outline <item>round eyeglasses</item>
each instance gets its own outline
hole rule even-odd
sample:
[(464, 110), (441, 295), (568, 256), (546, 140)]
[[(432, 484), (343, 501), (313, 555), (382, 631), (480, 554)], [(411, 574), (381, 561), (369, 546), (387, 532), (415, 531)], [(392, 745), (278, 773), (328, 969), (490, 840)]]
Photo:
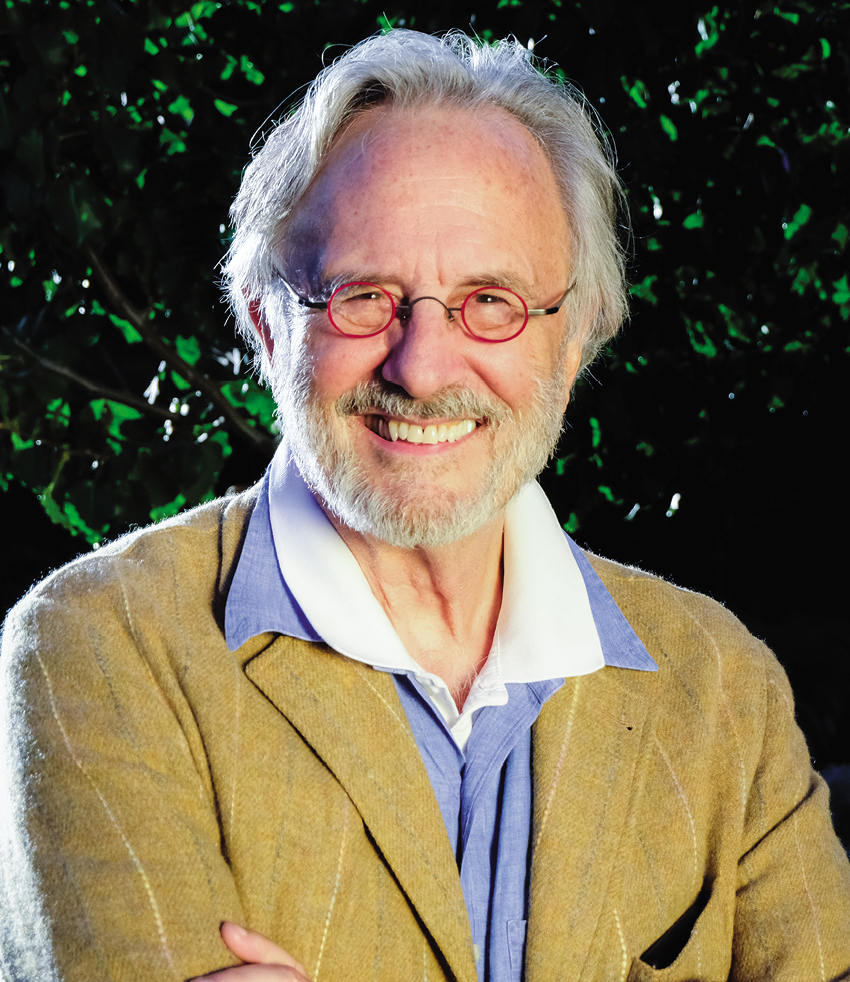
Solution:
[(442, 305), (448, 314), (449, 321), (454, 321), (454, 314), (460, 313), (462, 323), (468, 334), (479, 341), (497, 343), (512, 340), (523, 331), (530, 317), (552, 315), (559, 311), (574, 284), (569, 287), (555, 306), (539, 309), (529, 309), (525, 301), (515, 291), (501, 287), (481, 287), (470, 292), (459, 307), (449, 307), (436, 297), (424, 296), (411, 301), (406, 298), (397, 303), (391, 294), (376, 284), (365, 282), (351, 282), (338, 287), (327, 302), (310, 301), (296, 293), (290, 285), (286, 284), (301, 305), (313, 309), (327, 310), (329, 319), (333, 327), (344, 336), (360, 338), (372, 337), (385, 331), (396, 317), (402, 322), (410, 318), (413, 306), (424, 300), (433, 300)]

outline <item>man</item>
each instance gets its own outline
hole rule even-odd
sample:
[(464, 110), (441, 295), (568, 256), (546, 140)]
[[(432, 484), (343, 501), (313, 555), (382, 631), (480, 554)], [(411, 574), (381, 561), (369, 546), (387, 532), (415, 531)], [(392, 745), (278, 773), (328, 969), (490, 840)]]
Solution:
[(619, 325), (626, 309), (615, 223), (618, 184), (611, 164), (578, 101), (536, 72), (519, 46), (486, 47), (399, 31), (363, 43), (322, 74), (298, 112), (280, 125), (247, 171), (234, 208), (236, 233), (225, 271), (240, 326), (256, 343), (279, 406), (284, 442), (260, 487), (132, 535), (55, 574), (19, 605), (5, 628), (7, 812), (4, 835), (5, 962), (8, 978), (289, 980), (850, 979), (850, 869), (830, 826), (825, 785), (811, 770), (784, 675), (772, 656), (717, 604), (641, 573), (584, 554), (566, 539), (534, 478), (553, 451), (575, 376)]

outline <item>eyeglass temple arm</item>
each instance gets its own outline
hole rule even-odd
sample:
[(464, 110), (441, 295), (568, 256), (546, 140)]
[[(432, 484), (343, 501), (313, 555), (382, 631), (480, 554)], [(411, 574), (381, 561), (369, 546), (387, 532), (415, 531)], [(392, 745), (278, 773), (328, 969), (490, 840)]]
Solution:
[(288, 281), (278, 272), (277, 276), (295, 300), (302, 306), (314, 309), (328, 309), (329, 302), (322, 302), (310, 301), (300, 295)]
[(528, 309), (528, 316), (536, 316), (551, 315), (557, 313), (563, 304), (567, 296), (575, 286), (575, 280), (567, 289), (556, 305), (548, 308), (538, 309)]

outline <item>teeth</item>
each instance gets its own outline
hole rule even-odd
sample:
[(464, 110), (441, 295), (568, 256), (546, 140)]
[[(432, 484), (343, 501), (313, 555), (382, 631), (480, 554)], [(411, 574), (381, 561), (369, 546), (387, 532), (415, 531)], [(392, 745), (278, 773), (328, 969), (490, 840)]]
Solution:
[(424, 427), (402, 421), (390, 420), (385, 423), (391, 441), (395, 443), (399, 440), (417, 444), (435, 444), (445, 442), (452, 443), (471, 433), (478, 425), (476, 421), (469, 419), (450, 424), (431, 424)]

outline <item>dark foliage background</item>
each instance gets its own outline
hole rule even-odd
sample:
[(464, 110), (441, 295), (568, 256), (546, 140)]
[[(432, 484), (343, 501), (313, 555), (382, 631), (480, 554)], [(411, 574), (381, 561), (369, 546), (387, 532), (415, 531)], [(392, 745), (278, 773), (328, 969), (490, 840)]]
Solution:
[(259, 477), (273, 449), (272, 406), (234, 340), (214, 282), (227, 240), (227, 211), (253, 138), (276, 108), (346, 46), (390, 24), (432, 31), (470, 27), (485, 40), (513, 33), (581, 86), (616, 141), (634, 221), (632, 323), (577, 389), (559, 459), (543, 480), (567, 528), (593, 550), (648, 568), (724, 601), (778, 652), (792, 679), (813, 755), (840, 793), (850, 755), (845, 719), (850, 634), (845, 575), (850, 286), (848, 276), (850, 144), (850, 2), (686, 0), (678, 5), (568, 0), (289, 0), (285, 2), (156, 0), (5, 0), (0, 30), (0, 175), (5, 213), (0, 232), (0, 487), (4, 492), (4, 610), (37, 578), (85, 548)]

